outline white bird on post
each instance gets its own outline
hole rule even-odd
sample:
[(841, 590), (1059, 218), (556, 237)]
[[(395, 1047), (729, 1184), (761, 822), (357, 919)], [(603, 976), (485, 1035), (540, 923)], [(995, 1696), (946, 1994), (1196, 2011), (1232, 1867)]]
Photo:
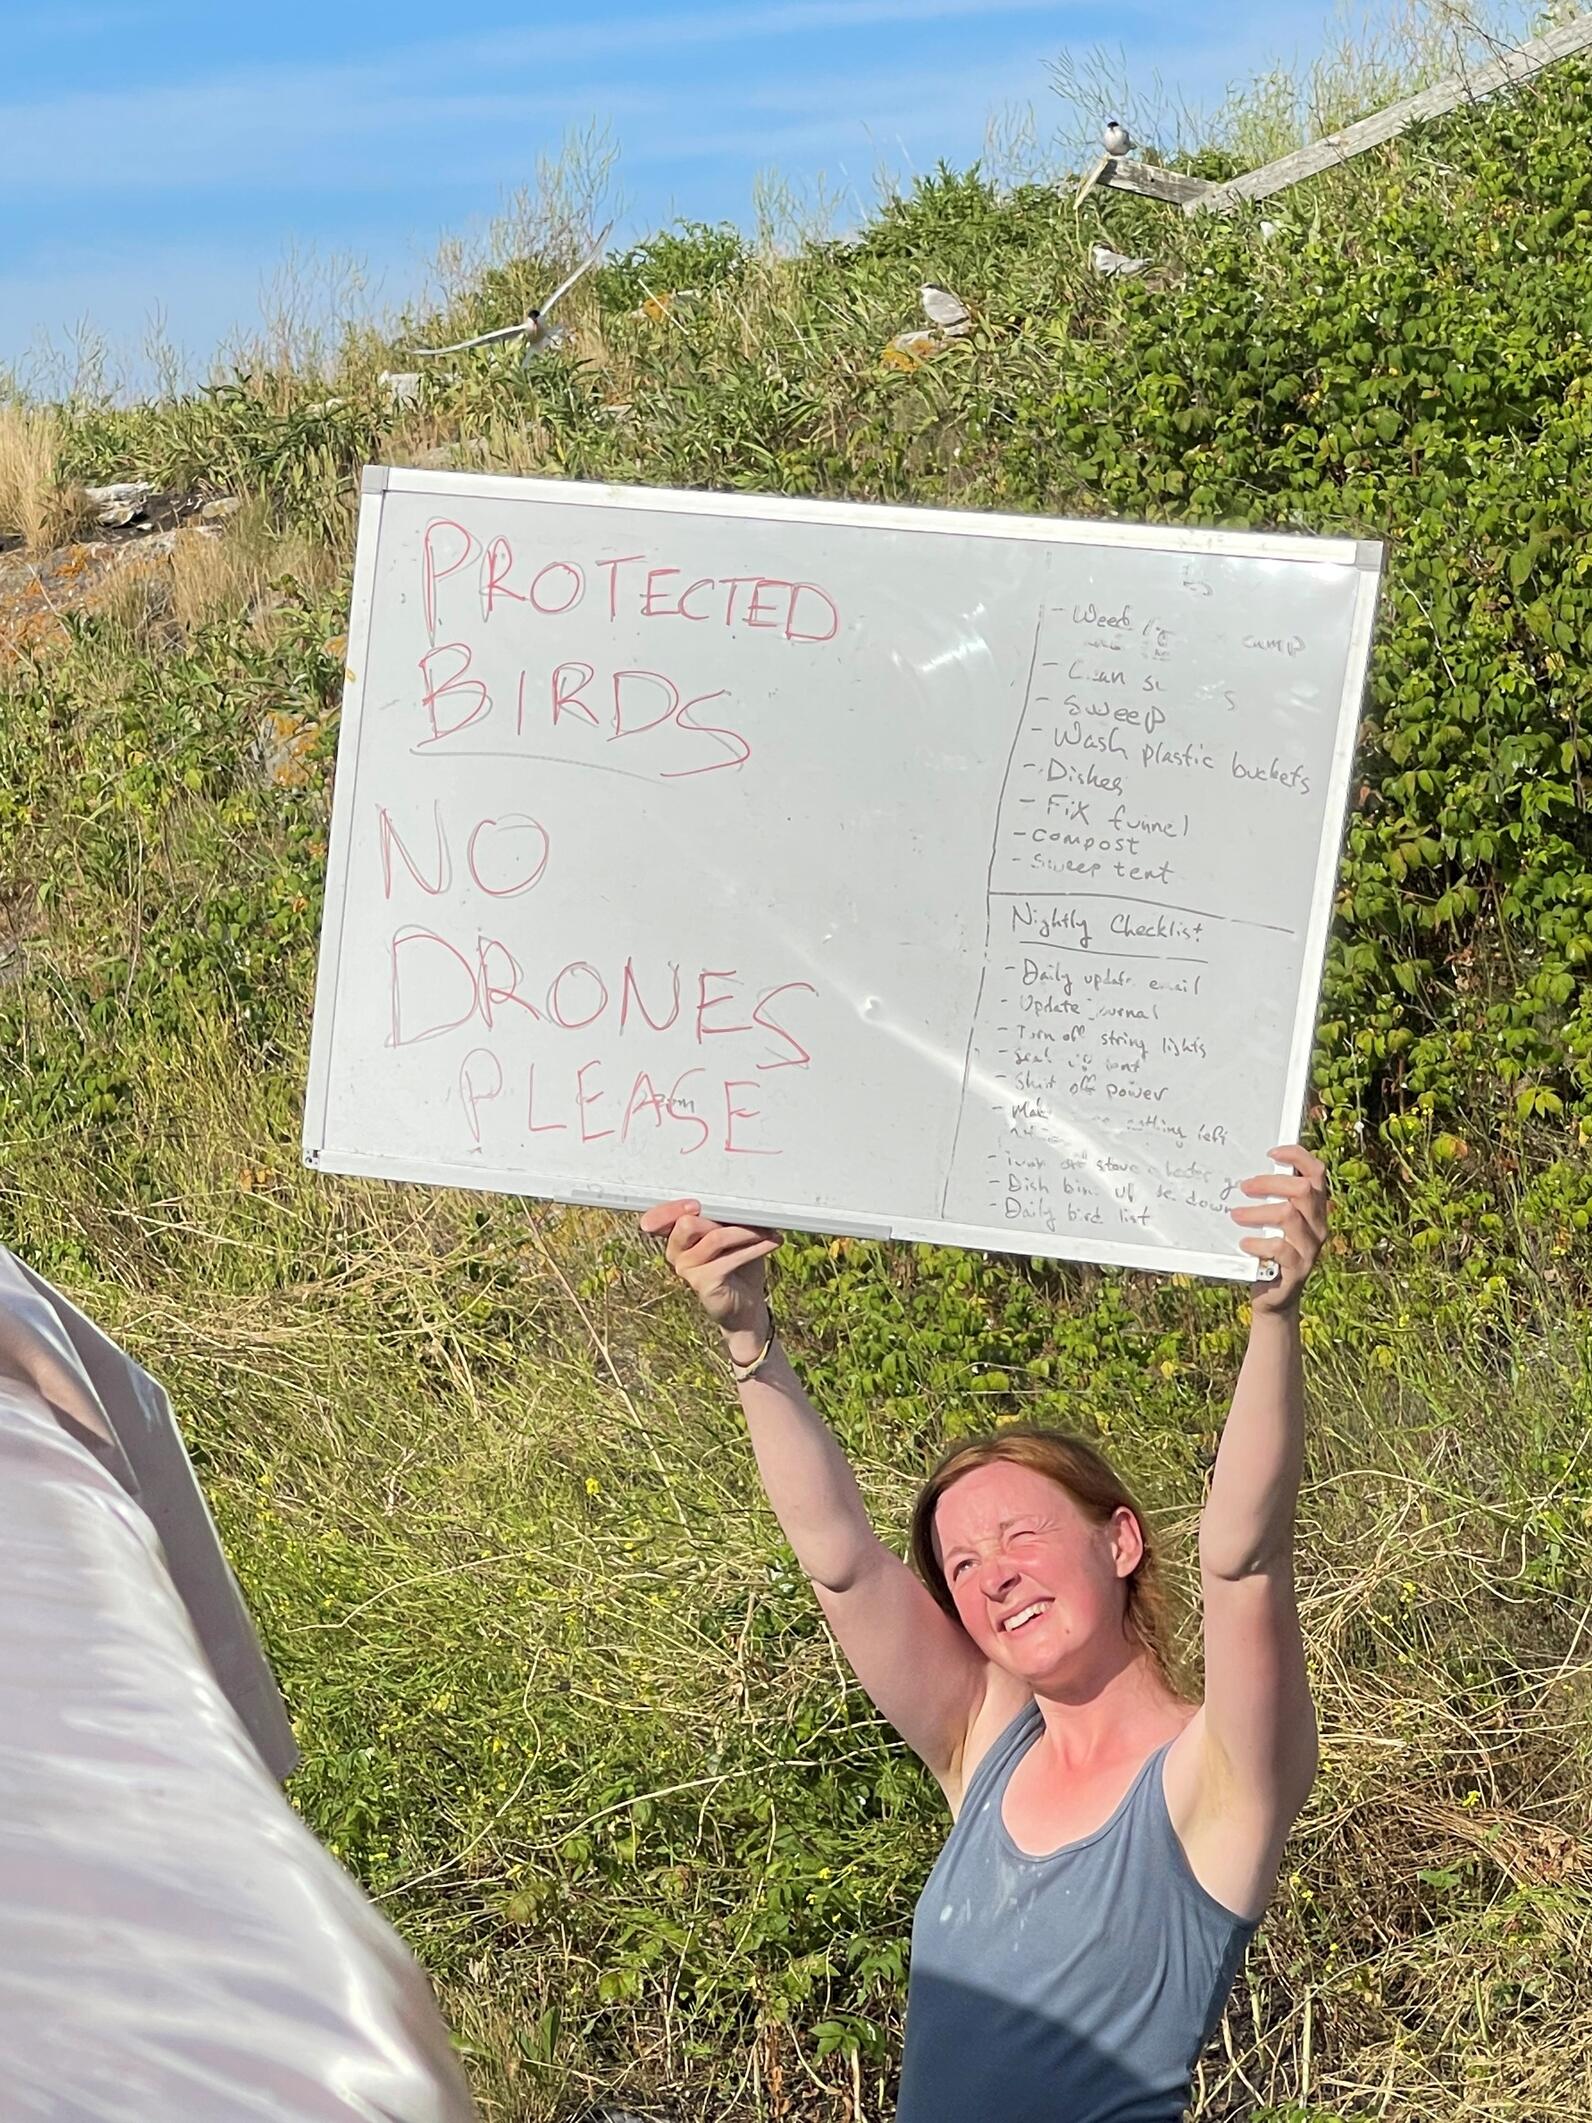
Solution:
[(1134, 144), (1130, 131), (1118, 120), (1113, 117), (1105, 126), (1103, 137), (1107, 154), (1114, 158), (1128, 155)]
[(951, 291), (927, 282), (920, 287), (920, 298), (923, 312), (928, 321), (946, 336), (961, 336), (971, 329), (972, 317), (967, 305)]
[(551, 332), (546, 321), (553, 307), (600, 260), (603, 245), (612, 227), (612, 222), (603, 229), (590, 253), (554, 290), (540, 305), (529, 310), (525, 318), (518, 323), (440, 347), (416, 347), (409, 350), (414, 356), (436, 357), (518, 338), (522, 339), (524, 353), (527, 357), (547, 342)]

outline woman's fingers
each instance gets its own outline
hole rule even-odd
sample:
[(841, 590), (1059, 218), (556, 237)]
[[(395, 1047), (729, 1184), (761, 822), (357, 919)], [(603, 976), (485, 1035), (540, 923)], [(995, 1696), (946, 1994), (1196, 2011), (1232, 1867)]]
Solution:
[(779, 1247), (779, 1239), (753, 1239), (749, 1244), (721, 1252), (705, 1263), (685, 1266), (681, 1272), (694, 1287), (725, 1280), (743, 1268), (768, 1257)]
[(733, 1224), (719, 1225), (703, 1220), (695, 1220), (696, 1237), (687, 1241), (681, 1256), (681, 1265), (689, 1270), (718, 1261), (728, 1253), (753, 1245), (761, 1245), (770, 1252), (779, 1241), (778, 1235), (760, 1228)]
[[(1280, 1210), (1257, 1207), (1234, 1208), (1228, 1212), (1234, 1221), (1249, 1226), (1270, 1226), (1281, 1234), (1281, 1240), (1291, 1243), (1302, 1256), (1313, 1261), (1324, 1240), (1324, 1233), (1294, 1204)], [(1246, 1248), (1253, 1243), (1277, 1243), (1281, 1241), (1244, 1241)]]
[(1240, 1249), (1258, 1260), (1273, 1263), (1278, 1271), (1277, 1276), (1261, 1287), (1273, 1298), (1292, 1294), (1306, 1279), (1313, 1264), (1314, 1252), (1303, 1254), (1286, 1239), (1264, 1238), (1246, 1238), (1240, 1241)]
[(1240, 1182), (1238, 1191), (1249, 1199), (1227, 1211), (1234, 1222), (1245, 1227), (1270, 1227), (1265, 1234), (1242, 1237), (1239, 1250), (1258, 1260), (1274, 1263), (1278, 1271), (1254, 1300), (1256, 1307), (1270, 1310), (1292, 1305), (1326, 1241), (1329, 1206), (1328, 1176), (1323, 1162), (1296, 1144), (1276, 1146), (1268, 1154), (1289, 1171), (1255, 1176)]
[(1228, 1214), (1233, 1221), (1248, 1226), (1275, 1226), (1285, 1229), (1292, 1223), (1301, 1229), (1314, 1230), (1314, 1224), (1307, 1205), (1296, 1203), (1278, 1203), (1238, 1206), (1229, 1209)]
[[(1258, 1175), (1240, 1182), (1239, 1191), (1254, 1200), (1267, 1197), (1274, 1203), (1287, 1203), (1302, 1216), (1318, 1245), (1325, 1243), (1330, 1204), (1323, 1169), (1317, 1160), (1309, 1159), (1317, 1177), (1294, 1174)], [(1229, 1213), (1237, 1221), (1245, 1223), (1282, 1223), (1281, 1209), (1232, 1208)]]
[(1239, 1191), (1255, 1196), (1266, 1195), (1303, 1202), (1314, 1199), (1325, 1201), (1325, 1190), (1318, 1184), (1295, 1175), (1256, 1175), (1239, 1182)]
[(680, 1216), (669, 1230), (665, 1246), (666, 1258), (671, 1266), (682, 1271), (685, 1257), (705, 1230), (713, 1228), (699, 1214), (689, 1213)]
[(654, 1206), (643, 1213), (640, 1219), (640, 1227), (645, 1234), (652, 1237), (667, 1237), (681, 1217), (700, 1215), (700, 1203), (690, 1198), (681, 1198)]
[(1297, 1174), (1313, 1184), (1326, 1187), (1328, 1179), (1326, 1166), (1321, 1160), (1296, 1143), (1272, 1148), (1267, 1154), (1274, 1160), (1290, 1165)]
[(684, 1198), (649, 1209), (641, 1219), (641, 1227), (648, 1236), (663, 1239), (666, 1260), (682, 1277), (696, 1283), (703, 1279), (716, 1280), (732, 1273), (738, 1267), (766, 1257), (781, 1245), (781, 1234), (765, 1227), (718, 1223), (702, 1215), (699, 1202)]

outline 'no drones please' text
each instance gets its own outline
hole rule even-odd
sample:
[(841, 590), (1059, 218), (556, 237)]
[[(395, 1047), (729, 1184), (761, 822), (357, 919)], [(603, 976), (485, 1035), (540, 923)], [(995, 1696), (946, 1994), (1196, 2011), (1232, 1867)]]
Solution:
[[(395, 1056), (422, 1049), (447, 1085), (462, 1151), (490, 1163), (513, 1163), (537, 1145), (582, 1164), (655, 1143), (683, 1155), (778, 1156), (781, 1100), (767, 1097), (772, 1072), (811, 1067), (813, 982), (745, 968), (745, 951), (628, 950), (594, 916), (608, 865), (627, 858), (594, 839), (581, 789), (592, 772), (661, 785), (744, 768), (753, 756), (724, 686), (711, 684), (712, 644), (742, 634), (775, 638), (777, 655), (812, 656), (841, 631), (837, 602), (818, 585), (745, 571), (703, 574), (641, 550), (577, 558), (434, 517), (419, 536), (417, 602), (423, 625), (409, 754), (436, 764), (432, 800), (364, 798), (365, 858), (377, 867), (390, 925), (385, 936), (386, 1048)], [(636, 649), (656, 631), (659, 652)]]

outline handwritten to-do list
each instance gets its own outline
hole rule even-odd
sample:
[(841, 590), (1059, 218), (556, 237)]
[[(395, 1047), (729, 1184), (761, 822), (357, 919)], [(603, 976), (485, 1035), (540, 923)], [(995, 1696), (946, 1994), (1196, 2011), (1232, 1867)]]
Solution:
[(1235, 1185), (1298, 1127), (1381, 555), (1356, 542), (1111, 526), (393, 470), (366, 475), (305, 1123), (305, 1156), (321, 1168), (626, 1206), (691, 1193), (715, 1211), (765, 1221), (1242, 1277), (1253, 1271), (1226, 1213)]

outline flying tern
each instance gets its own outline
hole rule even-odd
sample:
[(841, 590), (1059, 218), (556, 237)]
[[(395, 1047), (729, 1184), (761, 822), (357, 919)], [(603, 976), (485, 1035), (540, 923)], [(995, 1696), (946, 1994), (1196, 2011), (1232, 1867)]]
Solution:
[(441, 347), (418, 347), (408, 350), (416, 356), (433, 357), (455, 353), (517, 338), (522, 339), (527, 352), (542, 344), (550, 334), (546, 319), (556, 303), (568, 292), (601, 257), (603, 245), (612, 227), (612, 222), (600, 233), (591, 252), (558, 286), (544, 302), (530, 310), (521, 322)]

